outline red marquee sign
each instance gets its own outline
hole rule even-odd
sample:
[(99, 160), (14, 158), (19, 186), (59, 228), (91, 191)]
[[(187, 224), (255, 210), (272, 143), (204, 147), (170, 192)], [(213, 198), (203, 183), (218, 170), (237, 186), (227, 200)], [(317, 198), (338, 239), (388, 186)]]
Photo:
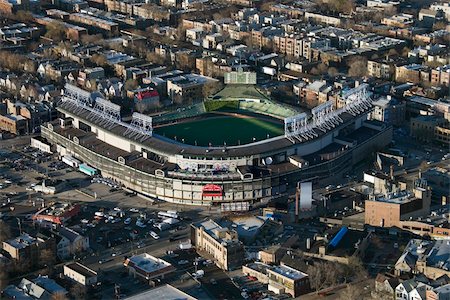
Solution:
[(213, 184), (208, 184), (204, 186), (202, 190), (202, 195), (205, 196), (214, 197), (221, 196), (223, 195), (223, 191), (221, 186)]

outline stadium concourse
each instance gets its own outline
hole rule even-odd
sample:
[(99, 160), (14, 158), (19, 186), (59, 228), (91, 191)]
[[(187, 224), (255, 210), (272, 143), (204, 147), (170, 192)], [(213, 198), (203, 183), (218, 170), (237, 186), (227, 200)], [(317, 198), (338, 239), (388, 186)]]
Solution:
[[(383, 148), (392, 134), (392, 128), (380, 123), (366, 120), (371, 109), (370, 100), (365, 86), (346, 93), (344, 106), (336, 110), (329, 102), (317, 107), (307, 114), (277, 103), (263, 95), (254, 85), (240, 86), (230, 84), (223, 90), (204, 102), (164, 115), (153, 118), (135, 113), (131, 123), (124, 122), (118, 114), (118, 108), (107, 100), (95, 99), (87, 92), (68, 85), (58, 110), (62, 117), (57, 121), (41, 126), (42, 136), (57, 146), (57, 150), (61, 157), (69, 155), (99, 170), (102, 176), (115, 179), (128, 188), (152, 198), (188, 205), (208, 205), (247, 204), (239, 207), (249, 207), (254, 203), (279, 197), (303, 179), (316, 180), (344, 172), (363, 159), (370, 150)], [(231, 145), (224, 144), (219, 146), (183, 143), (179, 138), (175, 140), (159, 134), (159, 126), (170, 123), (191, 122), (190, 118), (218, 122), (218, 131), (224, 128), (217, 119), (229, 123), (229, 116), (217, 117), (217, 113), (225, 112), (248, 113), (258, 121), (272, 119), (281, 128), (276, 135)], [(209, 193), (212, 186), (215, 193)], [(198, 128), (209, 126), (205, 123)]]

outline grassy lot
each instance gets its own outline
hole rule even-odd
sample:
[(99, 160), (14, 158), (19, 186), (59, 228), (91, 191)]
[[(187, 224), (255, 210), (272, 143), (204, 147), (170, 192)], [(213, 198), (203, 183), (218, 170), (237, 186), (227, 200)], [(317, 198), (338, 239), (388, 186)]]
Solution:
[(214, 146), (222, 146), (225, 141), (228, 146), (250, 143), (255, 138), (258, 140), (267, 139), (267, 136), (274, 137), (284, 133), (284, 128), (283, 124), (260, 119), (255, 117), (247, 117), (243, 118), (230, 116), (221, 116), (216, 117), (185, 122), (167, 126), (160, 127), (155, 129), (155, 133), (182, 142), (184, 138), (184, 143), (193, 145), (206, 146), (210, 143)]

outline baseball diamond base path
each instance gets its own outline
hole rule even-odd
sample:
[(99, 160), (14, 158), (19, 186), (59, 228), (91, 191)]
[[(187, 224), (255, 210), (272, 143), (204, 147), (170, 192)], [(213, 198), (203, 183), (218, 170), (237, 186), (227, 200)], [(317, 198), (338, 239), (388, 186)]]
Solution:
[(249, 143), (255, 139), (257, 141), (278, 136), (284, 134), (284, 128), (283, 124), (277, 122), (256, 117), (238, 114), (225, 113), (215, 116), (193, 120), (187, 120), (183, 122), (155, 128), (155, 133), (181, 142), (188, 144), (202, 146), (207, 146), (211, 143), (212, 146), (223, 146), (225, 141), (227, 146), (231, 146)]

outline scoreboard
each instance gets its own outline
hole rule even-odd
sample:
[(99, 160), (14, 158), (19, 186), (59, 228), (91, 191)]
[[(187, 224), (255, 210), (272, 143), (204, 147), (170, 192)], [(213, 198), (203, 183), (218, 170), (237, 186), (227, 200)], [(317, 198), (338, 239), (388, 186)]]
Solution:
[(224, 78), (225, 85), (226, 84), (238, 84), (255, 85), (257, 80), (256, 79), (256, 73), (254, 72), (232, 71), (234, 72), (229, 72), (225, 73)]

